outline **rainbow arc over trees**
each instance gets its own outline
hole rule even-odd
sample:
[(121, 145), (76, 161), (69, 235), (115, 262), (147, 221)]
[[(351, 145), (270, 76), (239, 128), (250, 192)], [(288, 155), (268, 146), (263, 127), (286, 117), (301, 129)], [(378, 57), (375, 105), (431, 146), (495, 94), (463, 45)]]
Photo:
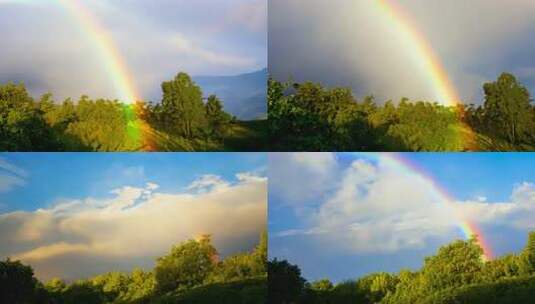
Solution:
[(413, 19), (407, 15), (402, 8), (390, 0), (374, 0), (372, 2), (375, 8), (379, 11), (383, 21), (396, 31), (397, 36), (401, 39), (403, 45), (407, 50), (415, 64), (426, 76), (436, 95), (437, 101), (449, 106), (454, 106), (460, 103), (460, 99), (456, 90), (450, 80), (445, 68), (433, 49), (424, 36), (411, 21)]
[(95, 16), (78, 0), (57, 0), (68, 12), (74, 16), (79, 23), (81, 27), (94, 42), (98, 52), (102, 58), (105, 69), (111, 80), (118, 95), (118, 99), (125, 104), (123, 111), (127, 120), (127, 133), (130, 139), (134, 141), (139, 148), (146, 151), (152, 151), (156, 150), (154, 142), (149, 134), (150, 132), (150, 127), (141, 117), (143, 114), (143, 107), (137, 103), (140, 99), (129, 70), (112, 37), (100, 24)]
[(377, 10), (384, 23), (394, 30), (397, 35), (416, 66), (429, 82), (430, 87), (433, 88), (435, 96), (437, 102), (450, 107), (457, 113), (459, 121), (459, 125), (454, 129), (465, 150), (477, 150), (478, 145), (476, 135), (468, 124), (464, 123), (464, 107), (458, 93), (451, 80), (443, 64), (424, 35), (418, 29), (416, 25), (412, 22), (413, 18), (406, 13), (402, 7), (396, 4), (394, 0), (372, 0), (373, 5)]
[(476, 236), (479, 244), (483, 251), (483, 259), (486, 261), (493, 259), (493, 253), (491, 248), (485, 238), (482, 232), (476, 224), (469, 221), (461, 214), (459, 212), (455, 212), (456, 209), (454, 205), (456, 200), (453, 197), (432, 175), (412, 161), (405, 157), (403, 153), (380, 153), (375, 155), (367, 153), (365, 155), (374, 158), (378, 158), (389, 166), (397, 170), (414, 174), (424, 179), (434, 191), (445, 205), (447, 207), (452, 209), (457, 217), (458, 225), (463, 234), (466, 239)]

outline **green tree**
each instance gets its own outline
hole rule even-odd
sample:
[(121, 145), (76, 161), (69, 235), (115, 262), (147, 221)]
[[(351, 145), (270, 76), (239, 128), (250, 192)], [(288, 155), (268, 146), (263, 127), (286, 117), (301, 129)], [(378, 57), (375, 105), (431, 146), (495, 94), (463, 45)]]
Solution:
[(196, 136), (206, 125), (206, 117), (204, 105), (202, 99), (202, 90), (192, 80), (186, 73), (179, 73), (172, 81), (164, 82), (162, 84), (163, 97), (162, 101), (163, 123), (166, 128), (188, 138)]
[(62, 280), (58, 278), (53, 278), (55, 279), (52, 279), (45, 284), (45, 287), (49, 292), (54, 293), (59, 293), (63, 292), (66, 288), (67, 287), (66, 283)]
[(106, 295), (96, 286), (94, 286), (91, 282), (85, 281), (78, 281), (68, 286), (56, 299), (59, 303), (66, 304), (77, 304), (81, 303), (88, 304), (100, 304), (108, 302)]
[(481, 280), (480, 275), (484, 265), (483, 258), (483, 249), (479, 246), (476, 236), (467, 241), (457, 241), (440, 248), (437, 255), (425, 259), (425, 263), (422, 271), (425, 289), (429, 292), (434, 292), (438, 290), (475, 283)]
[(521, 259), (516, 255), (512, 254), (508, 254), (498, 259), (495, 259), (487, 262), (484, 267), (482, 276), (486, 282), (494, 282), (506, 278), (511, 278), (520, 275)]
[(395, 292), (397, 284), (399, 282), (397, 277), (388, 273), (374, 273), (359, 279), (356, 283), (356, 289), (357, 289), (360, 301), (358, 302), (374, 304), (375, 303), (379, 303), (387, 294)]
[(267, 231), (261, 232), (259, 243), (251, 253), (239, 254), (228, 257), (217, 265), (206, 281), (209, 283), (220, 282), (228, 282), (238, 280), (243, 280), (249, 278), (264, 276), (267, 274)]
[(487, 83), (484, 85), (485, 101), (484, 105), (486, 126), (493, 134), (508, 141), (513, 144), (518, 144), (527, 138), (529, 130), (533, 127), (534, 119), (529, 92), (525, 87), (521, 85), (513, 75), (507, 73), (503, 73), (496, 82)]
[(322, 279), (322, 280), (315, 281), (310, 284), (310, 288), (316, 291), (326, 292), (327, 291), (331, 291), (334, 287), (334, 286), (330, 280), (326, 279)]
[(526, 275), (535, 274), (535, 231), (529, 233), (527, 243), (520, 256), (520, 273)]
[(123, 295), (122, 299), (128, 303), (135, 302), (144, 299), (148, 298), (154, 293), (156, 286), (155, 275), (151, 272), (146, 272), (138, 268), (133, 270), (131, 274), (130, 273), (128, 288), (127, 292)]
[(109, 301), (113, 301), (114, 299), (123, 297), (128, 291), (129, 280), (128, 276), (122, 273), (118, 272), (112, 272), (104, 274), (95, 277), (90, 280), (91, 284), (101, 290), (106, 297)]
[(57, 143), (54, 139), (51, 130), (43, 118), (38, 106), (29, 95), (24, 85), (17, 85), (10, 83), (6, 85), (0, 85), (0, 151), (44, 151), (57, 149)]
[(19, 261), (12, 261), (9, 259), (0, 262), (0, 303), (21, 304), (32, 303), (35, 299), (37, 291), (37, 287), (38, 282), (34, 277), (33, 269), (29, 266), (25, 266)]
[(268, 253), (268, 234), (267, 230), (265, 230), (261, 233), (259, 243), (255, 249), (253, 253), (257, 270), (255, 271), (258, 273), (266, 273), (267, 271)]
[(213, 134), (216, 138), (223, 138), (226, 134), (231, 120), (231, 116), (223, 110), (223, 106), (221, 102), (215, 95), (210, 95), (205, 106), (206, 110), (206, 116), (211, 130)]
[(205, 236), (199, 240), (190, 240), (173, 247), (169, 254), (158, 259), (156, 264), (155, 271), (156, 287), (158, 292), (163, 293), (179, 289), (190, 288), (202, 284), (217, 263), (217, 250), (212, 246), (210, 236)]
[(301, 276), (301, 272), (298, 266), (290, 264), (286, 261), (279, 261), (276, 259), (268, 262), (268, 303), (277, 304), (285, 304), (296, 303), (302, 295), (306, 281)]

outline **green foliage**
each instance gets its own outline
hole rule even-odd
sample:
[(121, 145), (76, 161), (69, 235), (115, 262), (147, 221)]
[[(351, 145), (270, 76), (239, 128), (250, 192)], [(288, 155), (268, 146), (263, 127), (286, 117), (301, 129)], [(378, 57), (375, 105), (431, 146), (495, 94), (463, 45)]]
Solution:
[(453, 303), (458, 304), (526, 304), (533, 303), (533, 296), (535, 292), (535, 277), (517, 277), (495, 282), (489, 283), (469, 285), (454, 289), (447, 289), (421, 300), (419, 303), (426, 304), (449, 304)]
[(269, 84), (268, 105), (268, 115), (270, 135), (270, 145), (275, 150), (295, 150), (299, 151), (314, 150), (323, 151), (332, 150), (337, 147), (361, 149), (367, 148), (358, 144), (360, 138), (367, 137), (369, 132), (368, 124), (364, 121), (362, 111), (354, 101), (349, 89), (325, 89), (318, 84), (306, 83), (299, 85), (294, 85), (293, 89), (295, 93), (288, 96), (281, 93), (290, 89), (287, 84), (281, 84), (270, 78)]
[(52, 135), (52, 130), (46, 123), (41, 112), (22, 84), (16, 85), (11, 83), (6, 85), (0, 85), (0, 151), (44, 151), (57, 148), (57, 144)]
[(413, 103), (402, 101), (398, 106), (396, 110), (396, 119), (389, 118), (390, 124), (385, 135), (384, 143), (393, 150), (402, 151), (406, 150), (415, 151), (458, 151), (463, 150), (463, 138), (459, 136), (462, 126), (459, 122), (454, 109), (448, 108), (434, 104), (421, 102)]
[[(148, 272), (135, 268), (131, 273), (111, 272), (68, 284), (57, 278), (50, 280), (44, 286), (34, 278), (32, 267), (8, 260), (0, 263), (0, 303), (21, 304), (120, 304), (195, 303), (264, 304), (267, 298), (267, 275), (266, 271), (267, 243), (267, 235), (264, 231), (257, 247), (249, 253), (231, 256), (219, 262), (216, 249), (212, 246), (210, 236), (205, 236), (198, 241), (190, 240), (173, 247), (169, 254), (157, 260), (157, 264), (153, 271)], [(248, 270), (241, 272), (242, 266)]]
[(210, 236), (204, 236), (200, 241), (190, 240), (173, 247), (169, 254), (158, 259), (155, 269), (156, 287), (159, 293), (164, 293), (178, 289), (186, 289), (201, 285), (211, 272), (216, 265), (218, 256), (216, 249), (211, 245)]
[(225, 138), (228, 127), (232, 118), (228, 113), (224, 112), (222, 102), (214, 95), (210, 95), (205, 105), (206, 113), (206, 119), (208, 120), (209, 128), (213, 133), (216, 138)]
[(394, 293), (399, 282), (398, 278), (394, 275), (387, 273), (376, 273), (364, 277), (357, 280), (356, 285), (357, 293), (359, 298), (362, 303), (378, 303), (386, 296), (390, 293)]
[(241, 280), (252, 277), (256, 277), (264, 275), (267, 270), (267, 233), (266, 231), (261, 234), (261, 236), (259, 244), (253, 252), (235, 255), (224, 260), (216, 265), (214, 269), (208, 277), (207, 276), (206, 282), (211, 283), (215, 283), (228, 282), (234, 280)]
[(483, 255), (483, 251), (477, 242), (477, 238), (472, 238), (467, 241), (457, 241), (450, 244), (439, 249), (438, 254), (432, 257), (426, 258), (422, 272), (425, 292), (432, 292), (443, 289), (471, 284), (477, 282), (480, 274), (484, 266)]
[(168, 294), (155, 300), (150, 303), (157, 304), (211, 304), (215, 303), (222, 304), (262, 304), (266, 303), (267, 291), (266, 276), (261, 277), (229, 282), (208, 284), (188, 290), (184, 292), (177, 292)]
[(521, 274), (521, 260), (519, 256), (513, 254), (509, 254), (504, 256), (499, 259), (489, 261), (484, 265), (482, 276), (483, 276), (482, 280), (486, 282), (494, 282), (501, 279), (506, 278), (510, 278), (518, 276)]
[(164, 82), (162, 85), (163, 96), (160, 116), (162, 115), (167, 128), (172, 132), (175, 132), (187, 138), (191, 138), (199, 134), (206, 126), (206, 116), (202, 98), (202, 90), (192, 80), (189, 75), (180, 72), (172, 81)]
[(309, 287), (311, 289), (315, 291), (323, 292), (327, 292), (332, 290), (334, 286), (333, 285), (331, 281), (327, 279), (321, 279), (323, 280), (316, 281), (311, 283)]
[(519, 258), (519, 272), (524, 275), (530, 275), (535, 274), (535, 232), (531, 232), (528, 237), (528, 241), (524, 249)]
[[(269, 293), (270, 303), (323, 304), (342, 304), (349, 303), (372, 304), (467, 304), (489, 303), (502, 304), (525, 304), (532, 303), (535, 292), (535, 274), (532, 269), (531, 260), (535, 251), (535, 232), (531, 232), (526, 246), (520, 255), (511, 254), (489, 261), (484, 261), (482, 257), (483, 251), (478, 244), (475, 236), (467, 241), (456, 241), (441, 247), (436, 254), (425, 259), (423, 267), (419, 271), (401, 270), (398, 274), (384, 273), (373, 273), (352, 281), (345, 281), (334, 285), (326, 279), (308, 284), (300, 276), (299, 268), (284, 261), (274, 261), (269, 263)], [(276, 273), (277, 279), (271, 277), (272, 272)], [(272, 296), (272, 290), (276, 291)]]
[(410, 101), (404, 97), (396, 106), (390, 100), (380, 106), (376, 104), (373, 97), (367, 97), (360, 101), (353, 97), (350, 90), (346, 88), (324, 88), (320, 84), (306, 83), (292, 85), (269, 79), (268, 92), (268, 110), (270, 146), (277, 151), (458, 151), (490, 151), (535, 150), (535, 108), (531, 101), (528, 91), (510, 74), (503, 74), (498, 81), (484, 85), (485, 103), (478, 107), (472, 105), (444, 106), (428, 101)]
[(530, 136), (530, 130), (533, 130), (535, 119), (529, 93), (525, 87), (518, 83), (515, 77), (510, 74), (505, 73), (500, 76), (496, 82), (488, 83), (484, 84), (485, 100), (485, 105), (484, 118), (489, 130), (492, 134), (513, 144), (521, 143)]
[(161, 103), (156, 104), (140, 102), (130, 105), (123, 104), (116, 100), (93, 99), (83, 95), (77, 102), (69, 99), (56, 103), (50, 93), (44, 94), (37, 102), (30, 97), (24, 85), (7, 84), (0, 86), (0, 151), (136, 151), (141, 150), (186, 151), (257, 150), (265, 146), (267, 127), (264, 122), (238, 122), (224, 111), (221, 101), (215, 96), (210, 96), (204, 104), (202, 90), (184, 73), (179, 73), (175, 78), (162, 84), (163, 96)]
[(75, 304), (79, 303), (96, 304), (108, 303), (108, 299), (105, 293), (96, 286), (93, 285), (89, 282), (84, 281), (80, 281), (72, 284), (65, 288), (61, 293), (52, 298), (56, 302), (63, 304)]

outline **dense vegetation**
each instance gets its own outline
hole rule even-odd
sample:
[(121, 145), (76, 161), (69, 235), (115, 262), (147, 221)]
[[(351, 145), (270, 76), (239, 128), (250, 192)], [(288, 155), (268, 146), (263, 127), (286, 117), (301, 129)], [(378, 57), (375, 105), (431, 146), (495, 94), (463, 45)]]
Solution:
[(235, 255), (220, 261), (216, 250), (212, 245), (209, 235), (197, 240), (189, 240), (173, 247), (168, 255), (157, 259), (155, 268), (150, 273), (137, 268), (130, 273), (112, 272), (68, 284), (58, 278), (43, 284), (34, 277), (32, 268), (17, 261), (6, 260), (0, 263), (0, 303), (21, 304), (108, 304), (151, 303), (155, 304), (174, 303), (196, 303), (200, 304), (217, 303), (252, 303), (265, 303), (267, 296), (266, 271), (267, 265), (267, 233), (262, 233), (258, 246), (252, 252)]
[(158, 104), (140, 102), (130, 105), (123, 104), (116, 100), (97, 99), (93, 100), (84, 95), (76, 102), (68, 99), (60, 103), (53, 100), (52, 94), (45, 94), (37, 101), (31, 97), (23, 84), (12, 84), (0, 85), (0, 151), (135, 151), (139, 150), (176, 151), (264, 150), (267, 133), (266, 121), (255, 121), (247, 122), (239, 121), (223, 110), (222, 102), (213, 95), (204, 100), (202, 91), (186, 73), (179, 73), (175, 78), (162, 84), (163, 100)]
[(486, 262), (482, 257), (483, 251), (479, 246), (475, 237), (466, 241), (456, 241), (440, 248), (437, 254), (426, 258), (421, 269), (416, 271), (403, 270), (398, 273), (373, 273), (354, 281), (346, 281), (335, 285), (326, 279), (310, 283), (303, 279), (299, 268), (285, 261), (273, 260), (268, 262), (268, 302), (274, 304), (306, 303), (311, 304), (331, 304), (342, 303), (371, 304), (375, 303), (386, 304), (470, 304), (487, 303), (498, 304), (513, 303), (517, 304), (532, 303), (535, 292), (535, 231), (529, 234), (527, 246), (520, 254), (511, 254)]
[(308, 82), (301, 84), (289, 84), (270, 79), (268, 87), (268, 111), (270, 148), (277, 151), (471, 151), (535, 151), (535, 109), (527, 89), (519, 83), (513, 75), (504, 73), (494, 82), (484, 84), (485, 101), (481, 106), (461, 104), (451, 107), (425, 101), (412, 102), (405, 98), (395, 105), (391, 100), (379, 106), (373, 97), (367, 97), (362, 100), (356, 100), (349, 88), (325, 88), (318, 84)]

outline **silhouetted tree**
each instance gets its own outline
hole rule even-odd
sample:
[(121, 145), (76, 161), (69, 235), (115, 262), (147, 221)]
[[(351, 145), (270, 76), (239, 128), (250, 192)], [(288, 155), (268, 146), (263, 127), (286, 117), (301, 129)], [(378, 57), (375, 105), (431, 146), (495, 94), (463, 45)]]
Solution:
[(298, 266), (290, 264), (286, 261), (279, 261), (276, 259), (268, 262), (268, 303), (277, 304), (285, 304), (296, 303), (303, 293), (306, 280), (301, 277), (301, 272)]

